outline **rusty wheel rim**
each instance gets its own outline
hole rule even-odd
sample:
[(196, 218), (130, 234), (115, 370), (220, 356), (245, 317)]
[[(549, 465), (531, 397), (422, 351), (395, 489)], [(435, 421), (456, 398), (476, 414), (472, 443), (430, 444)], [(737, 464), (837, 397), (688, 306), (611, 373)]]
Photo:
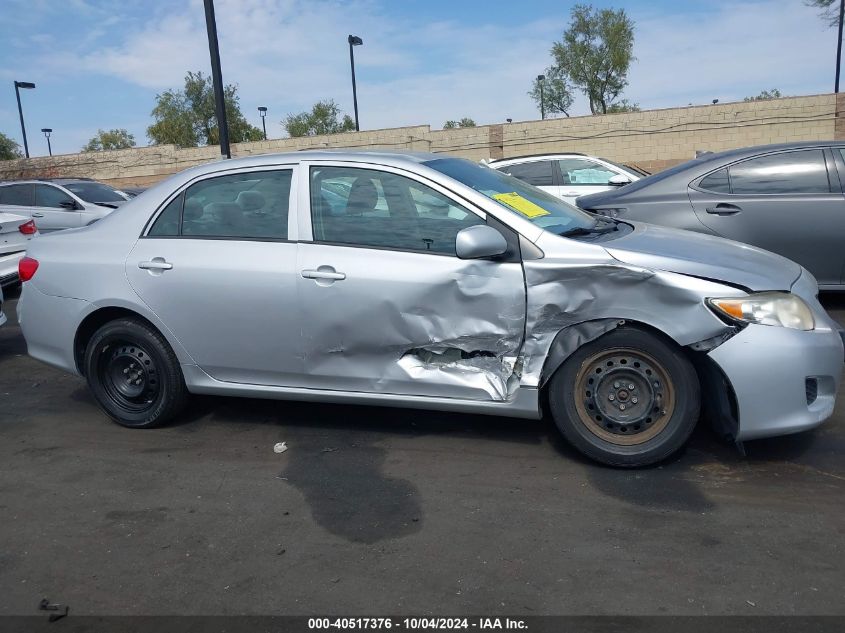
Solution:
[(667, 426), (675, 410), (675, 387), (664, 367), (651, 356), (641, 351), (629, 348), (614, 348), (594, 354), (583, 361), (575, 380), (575, 405), (581, 423), (594, 435), (605, 441), (621, 446), (630, 446), (644, 443), (659, 435)]

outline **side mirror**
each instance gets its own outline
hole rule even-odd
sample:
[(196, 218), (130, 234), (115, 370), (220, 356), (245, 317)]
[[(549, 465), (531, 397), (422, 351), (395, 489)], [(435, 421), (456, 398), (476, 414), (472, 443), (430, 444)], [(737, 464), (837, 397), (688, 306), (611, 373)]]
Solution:
[(65, 209), (72, 210), (77, 210), (78, 207), (76, 202), (71, 200), (72, 201), (64, 201), (60, 202), (60, 207)]
[(608, 180), (608, 186), (618, 187), (626, 185), (632, 182), (631, 178), (626, 175), (622, 174), (617, 174), (613, 176)]
[(456, 255), (462, 259), (477, 259), (497, 256), (505, 253), (508, 247), (507, 242), (500, 232), (494, 228), (487, 225), (476, 225), (460, 230), (456, 237)]

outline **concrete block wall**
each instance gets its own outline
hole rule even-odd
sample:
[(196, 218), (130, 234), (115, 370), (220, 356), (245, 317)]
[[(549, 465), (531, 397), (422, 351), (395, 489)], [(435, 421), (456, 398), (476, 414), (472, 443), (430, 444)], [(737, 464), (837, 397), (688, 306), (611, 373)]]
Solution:
[[(235, 156), (331, 148), (436, 152), (475, 160), (542, 153), (574, 151), (601, 156), (656, 171), (692, 158), (697, 150), (717, 151), (750, 145), (809, 140), (845, 140), (845, 95), (824, 94), (755, 102), (741, 102), (616, 114), (515, 122), (451, 130), (432, 130), (426, 125), (299, 138), (293, 138), (234, 144), (231, 149)], [(219, 147), (180, 148), (170, 144), (122, 150), (34, 158), (0, 162), (0, 179), (52, 177), (90, 177), (118, 186), (146, 186), (189, 167), (219, 159)]]

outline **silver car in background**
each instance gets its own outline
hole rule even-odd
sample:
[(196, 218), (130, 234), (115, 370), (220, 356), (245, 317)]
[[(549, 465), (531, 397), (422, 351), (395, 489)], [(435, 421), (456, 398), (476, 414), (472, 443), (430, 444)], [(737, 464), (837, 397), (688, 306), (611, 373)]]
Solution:
[(0, 212), (8, 212), (34, 219), (43, 233), (70, 228), (77, 228), (89, 225), (101, 219), (129, 200), (128, 196), (102, 183), (85, 179), (54, 179), (25, 181), (0, 182)]
[(709, 153), (616, 190), (581, 197), (576, 201), (579, 207), (603, 215), (685, 229), (736, 240), (775, 252), (799, 263), (815, 276), (823, 290), (845, 290), (845, 169), (845, 141), (792, 143), (742, 148), (718, 153)]
[(0, 287), (18, 283), (18, 262), (23, 257), (31, 239), (38, 235), (38, 229), (34, 221), (27, 217), (9, 213), (0, 212)]
[(182, 171), (91, 227), (36, 239), (20, 265), (24, 286), (17, 310), (31, 356), (84, 378), (106, 414), (128, 428), (152, 427), (176, 417), (191, 393), (384, 405), (539, 418), (547, 408), (563, 435), (585, 455), (618, 467), (651, 464), (672, 454), (687, 442), (702, 410), (721, 435), (740, 441), (810, 429), (831, 416), (843, 363), (843, 344), (837, 327), (818, 302), (816, 280), (799, 265), (765, 251), (714, 237), (591, 216), (540, 190), (493, 169), (443, 155), (348, 152), (299, 152), (218, 162)]

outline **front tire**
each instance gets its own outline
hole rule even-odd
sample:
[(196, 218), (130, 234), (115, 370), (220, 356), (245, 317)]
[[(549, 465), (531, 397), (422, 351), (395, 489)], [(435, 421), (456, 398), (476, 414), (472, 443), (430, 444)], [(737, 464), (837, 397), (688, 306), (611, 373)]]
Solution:
[(565, 438), (583, 454), (601, 463), (621, 467), (636, 467), (656, 463), (672, 455), (687, 442), (698, 420), (700, 412), (700, 386), (695, 369), (679, 349), (656, 335), (635, 328), (619, 328), (577, 349), (558, 370), (549, 382), (549, 401), (553, 418)]
[(160, 333), (146, 323), (132, 319), (118, 319), (104, 325), (96, 331), (86, 348), (84, 363), (88, 385), (101, 408), (117, 423), (130, 428), (150, 428), (161, 425), (175, 417), (185, 405), (188, 395), (178, 360), (167, 342)]

